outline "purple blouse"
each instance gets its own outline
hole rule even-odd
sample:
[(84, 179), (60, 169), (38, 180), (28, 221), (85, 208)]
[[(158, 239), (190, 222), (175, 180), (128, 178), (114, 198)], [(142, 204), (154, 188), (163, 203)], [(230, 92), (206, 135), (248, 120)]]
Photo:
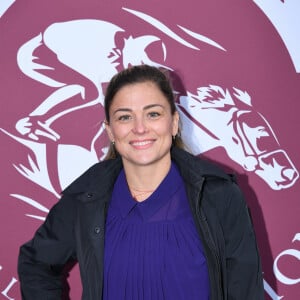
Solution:
[(142, 202), (136, 202), (131, 195), (126, 180), (124, 170), (121, 171), (115, 184), (106, 222), (104, 265), (104, 285), (103, 300), (119, 300), (123, 299), (134, 300), (209, 300), (209, 282), (207, 266), (201, 242), (197, 233), (188, 202), (183, 181), (176, 166), (173, 162), (169, 172), (152, 196)]

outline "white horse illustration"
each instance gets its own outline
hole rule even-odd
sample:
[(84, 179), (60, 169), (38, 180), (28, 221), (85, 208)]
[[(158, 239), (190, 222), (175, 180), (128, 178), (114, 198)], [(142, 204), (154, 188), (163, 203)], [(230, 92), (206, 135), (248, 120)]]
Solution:
[[(159, 67), (164, 66), (150, 59), (145, 50), (152, 42), (161, 42), (157, 36), (147, 35), (135, 37), (126, 34), (125, 30), (114, 24), (100, 20), (90, 19), (86, 20), (77, 20), (52, 24), (44, 32), (37, 35), (21, 46), (18, 52), (17, 60), (20, 70), (30, 78), (54, 89), (54, 91), (31, 112), (15, 124), (18, 135), (1, 128), (2, 132), (29, 149), (27, 165), (22, 163), (14, 166), (20, 174), (50, 192), (58, 198), (61, 191), (89, 167), (103, 158), (105, 154), (106, 148), (95, 149), (95, 142), (105, 138), (101, 119), (95, 120), (98, 130), (88, 146), (66, 144), (62, 139), (63, 130), (58, 132), (53, 129), (53, 125), (56, 121), (73, 112), (91, 107), (96, 107), (103, 111), (103, 84), (107, 83), (113, 75), (122, 69), (132, 65), (145, 63)], [(13, 194), (13, 196), (45, 212), (46, 208), (41, 209), (37, 202), (22, 195)], [(49, 151), (48, 146), (51, 142), (51, 149), (52, 161), (57, 162), (50, 167), (56, 169), (49, 178)], [(57, 69), (62, 69), (67, 73), (75, 74), (76, 82), (70, 81), (67, 76), (62, 77)], [(161, 44), (162, 53), (166, 48)], [(46, 51), (47, 55), (37, 56)], [(53, 145), (57, 147), (53, 152)], [(52, 178), (55, 173), (57, 178)], [(56, 58), (51, 60), (54, 54)]]
[[(100, 20), (88, 19), (51, 24), (44, 32), (37, 35), (21, 46), (18, 52), (17, 62), (22, 72), (32, 79), (55, 90), (26, 116), (16, 123), (17, 134), (13, 134), (4, 129), (0, 129), (4, 133), (25, 146), (30, 150), (27, 164), (14, 165), (20, 174), (59, 197), (59, 192), (90, 166), (103, 158), (106, 151), (105, 147), (96, 149), (95, 142), (104, 139), (102, 121), (98, 119), (99, 129), (87, 147), (67, 144), (61, 139), (62, 131), (53, 130), (53, 125), (56, 121), (76, 111), (96, 106), (103, 111), (103, 85), (120, 70), (129, 66), (144, 63), (172, 70), (164, 64), (167, 54), (166, 46), (158, 36), (148, 35), (135, 37), (129, 34), (122, 28), (112, 23)], [(236, 89), (235, 94), (231, 95), (220, 87), (211, 86), (198, 89), (198, 94), (194, 95), (189, 92), (180, 96), (178, 106), (184, 125), (183, 138), (196, 155), (217, 147), (224, 147), (230, 158), (238, 163), (248, 171), (253, 171), (264, 180), (274, 190), (291, 187), (299, 176), (284, 150), (280, 149), (279, 144), (270, 126), (262, 116), (257, 114), (255, 119), (249, 96)], [(124, 10), (147, 22), (181, 44), (195, 51), (199, 51), (198, 47), (185, 40), (158, 20), (140, 12), (123, 8)], [(222, 51), (226, 51), (223, 47), (211, 39), (178, 25), (179, 29), (195, 39), (210, 45)], [(163, 59), (161, 63), (151, 60), (146, 48), (153, 43), (159, 43)], [(52, 155), (57, 156), (51, 160), (56, 162), (57, 169), (50, 179), (47, 144), (51, 142)], [(68, 73), (76, 74), (76, 81), (61, 75), (58, 70), (62, 68)], [(37, 202), (20, 195), (13, 196), (37, 207)], [(268, 139), (273, 142), (273, 146), (264, 148), (260, 146), (261, 141)], [(244, 110), (239, 108), (241, 103), (248, 107)], [(212, 97), (213, 92), (220, 95), (216, 98)], [(47, 55), (38, 55), (47, 51)], [(54, 154), (53, 145), (57, 146)], [(249, 123), (254, 119), (255, 125)], [(52, 178), (55, 172), (57, 178)]]
[(197, 89), (197, 94), (187, 93), (187, 96), (180, 96), (178, 106), (183, 124), (184, 124), (182, 134), (183, 138), (196, 155), (217, 147), (223, 147), (230, 158), (244, 168), (246, 171), (253, 172), (263, 179), (272, 189), (276, 190), (291, 187), (300, 175), (286, 153), (281, 147), (270, 125), (264, 117), (259, 113), (254, 111), (251, 103), (251, 99), (249, 94), (238, 89), (234, 88), (232, 93), (218, 86), (211, 85), (207, 87), (201, 87)]

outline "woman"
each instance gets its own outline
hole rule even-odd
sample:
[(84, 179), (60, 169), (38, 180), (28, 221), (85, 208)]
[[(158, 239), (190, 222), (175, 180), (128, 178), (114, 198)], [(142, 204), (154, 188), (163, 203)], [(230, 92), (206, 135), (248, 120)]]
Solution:
[(254, 233), (245, 202), (240, 190), (232, 178), (214, 166), (195, 157), (183, 150), (179, 132), (179, 116), (175, 106), (172, 89), (165, 74), (154, 67), (143, 65), (129, 68), (114, 76), (108, 86), (105, 98), (106, 129), (111, 143), (107, 159), (92, 167), (65, 190), (62, 198), (51, 210), (45, 222), (39, 229), (32, 240), (21, 247), (19, 261), (19, 274), (23, 299), (61, 299), (63, 267), (75, 259), (79, 262), (83, 291), (82, 299), (97, 300), (141, 299), (234, 300), (263, 300), (263, 290), (261, 266)]

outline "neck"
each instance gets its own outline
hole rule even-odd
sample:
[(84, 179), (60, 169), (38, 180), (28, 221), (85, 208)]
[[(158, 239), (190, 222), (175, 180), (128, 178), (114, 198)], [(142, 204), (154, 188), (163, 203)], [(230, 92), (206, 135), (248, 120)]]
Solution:
[(152, 165), (146, 166), (133, 166), (124, 164), (124, 169), (128, 185), (132, 195), (137, 201), (142, 201), (148, 198), (156, 189), (163, 180), (169, 171), (171, 164), (171, 160), (163, 164), (159, 164), (159, 166)]

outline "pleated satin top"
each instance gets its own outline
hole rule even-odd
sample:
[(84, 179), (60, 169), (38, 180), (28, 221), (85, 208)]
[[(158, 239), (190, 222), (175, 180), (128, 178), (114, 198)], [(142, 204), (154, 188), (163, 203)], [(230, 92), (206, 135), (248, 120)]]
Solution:
[(104, 264), (104, 285), (103, 300), (209, 300), (209, 282), (207, 266), (201, 242), (197, 233), (188, 202), (183, 181), (176, 166), (173, 162), (170, 170), (164, 180), (149, 198), (142, 202), (135, 201), (132, 197), (127, 184), (124, 169), (120, 173), (115, 184), (106, 222)]

